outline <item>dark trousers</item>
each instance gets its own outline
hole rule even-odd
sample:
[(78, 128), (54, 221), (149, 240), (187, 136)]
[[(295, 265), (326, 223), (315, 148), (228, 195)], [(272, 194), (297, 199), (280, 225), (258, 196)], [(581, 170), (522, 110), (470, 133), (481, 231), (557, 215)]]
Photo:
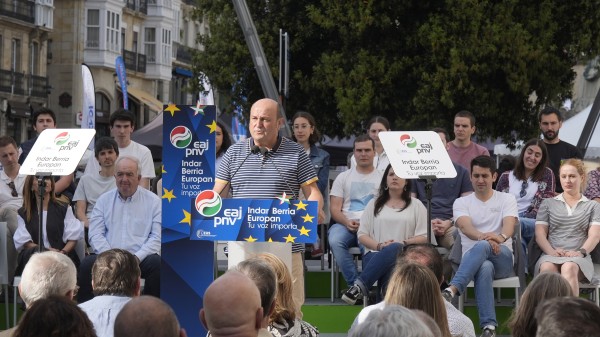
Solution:
[[(145, 279), (145, 284), (143, 294), (158, 297), (160, 297), (160, 273), (161, 257), (157, 254), (153, 254), (146, 257), (140, 264), (141, 278)], [(81, 262), (78, 273), (78, 279), (79, 291), (77, 297), (78, 303), (86, 302), (94, 297), (93, 291), (91, 283), (92, 279), (92, 268), (95, 261), (96, 261), (97, 255), (93, 254), (88, 256)]]

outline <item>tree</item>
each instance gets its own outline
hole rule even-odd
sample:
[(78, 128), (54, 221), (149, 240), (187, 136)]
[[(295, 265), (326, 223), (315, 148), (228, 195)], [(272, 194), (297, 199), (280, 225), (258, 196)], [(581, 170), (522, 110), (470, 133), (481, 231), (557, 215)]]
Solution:
[[(360, 132), (365, 121), (376, 114), (388, 117), (397, 130), (420, 130), (435, 126), (451, 127), (453, 116), (459, 110), (468, 109), (477, 116), (479, 136), (502, 137), (506, 140), (526, 139), (537, 134), (537, 111), (544, 105), (569, 98), (574, 74), (572, 67), (579, 59), (595, 56), (599, 45), (600, 12), (596, 2), (577, 0), (566, 2), (548, 0), (534, 1), (448, 0), (443, 2), (427, 0), (330, 1), (299, 1), (248, 1), (251, 11), (273, 74), (277, 74), (278, 30), (282, 27), (291, 34), (292, 68), (291, 96), (287, 104), (288, 117), (299, 108), (313, 113), (325, 134), (336, 135)], [(197, 55), (197, 68), (203, 70), (219, 90), (229, 94), (228, 102), (245, 101), (244, 107), (263, 95), (234, 12), (228, 0), (200, 1), (198, 14), (208, 20), (211, 35), (200, 37), (206, 49)]]

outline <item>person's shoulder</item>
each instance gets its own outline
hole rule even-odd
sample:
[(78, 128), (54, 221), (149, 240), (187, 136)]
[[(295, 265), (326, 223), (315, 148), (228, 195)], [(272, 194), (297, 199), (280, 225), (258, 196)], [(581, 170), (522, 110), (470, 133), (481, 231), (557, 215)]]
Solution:
[(478, 151), (479, 152), (483, 154), (489, 154), (489, 150), (485, 147), (481, 145), (474, 142), (471, 143), (475, 145), (474, 146)]
[(132, 140), (130, 146), (132, 146), (136, 151), (151, 152), (149, 148), (146, 146), (140, 143), (136, 142)]

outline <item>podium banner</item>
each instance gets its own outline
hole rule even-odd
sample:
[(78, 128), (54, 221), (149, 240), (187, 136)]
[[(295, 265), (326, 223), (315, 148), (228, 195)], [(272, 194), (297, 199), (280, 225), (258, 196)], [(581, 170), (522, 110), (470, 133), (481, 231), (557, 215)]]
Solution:
[(202, 240), (215, 241), (219, 240), (257, 242), (315, 243), (317, 239), (317, 225), (318, 205), (317, 201), (297, 200), (291, 200), (284, 197), (275, 199), (221, 199), (217, 193), (211, 190), (201, 192), (196, 198), (191, 200), (192, 222), (191, 240)]

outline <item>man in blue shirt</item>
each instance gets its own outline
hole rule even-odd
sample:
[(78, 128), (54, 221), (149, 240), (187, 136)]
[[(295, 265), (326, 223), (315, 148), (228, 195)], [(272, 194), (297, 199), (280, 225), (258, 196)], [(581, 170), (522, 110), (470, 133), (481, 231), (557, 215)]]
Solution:
[[(115, 175), (117, 188), (109, 191), (99, 197), (93, 210), (89, 222), (89, 241), (94, 254), (99, 254), (110, 249), (117, 248), (124, 249), (135, 255), (140, 263), (141, 277), (145, 279), (144, 294), (160, 297), (160, 267), (161, 259), (158, 254), (161, 247), (161, 203), (159, 198), (153, 193), (143, 188), (139, 188), (139, 182), (141, 178), (139, 159), (128, 156), (120, 156), (117, 161)], [(97, 255), (90, 255), (83, 260), (80, 267), (77, 283), (81, 286), (77, 302), (82, 303), (93, 297), (91, 287), (91, 269)]]

